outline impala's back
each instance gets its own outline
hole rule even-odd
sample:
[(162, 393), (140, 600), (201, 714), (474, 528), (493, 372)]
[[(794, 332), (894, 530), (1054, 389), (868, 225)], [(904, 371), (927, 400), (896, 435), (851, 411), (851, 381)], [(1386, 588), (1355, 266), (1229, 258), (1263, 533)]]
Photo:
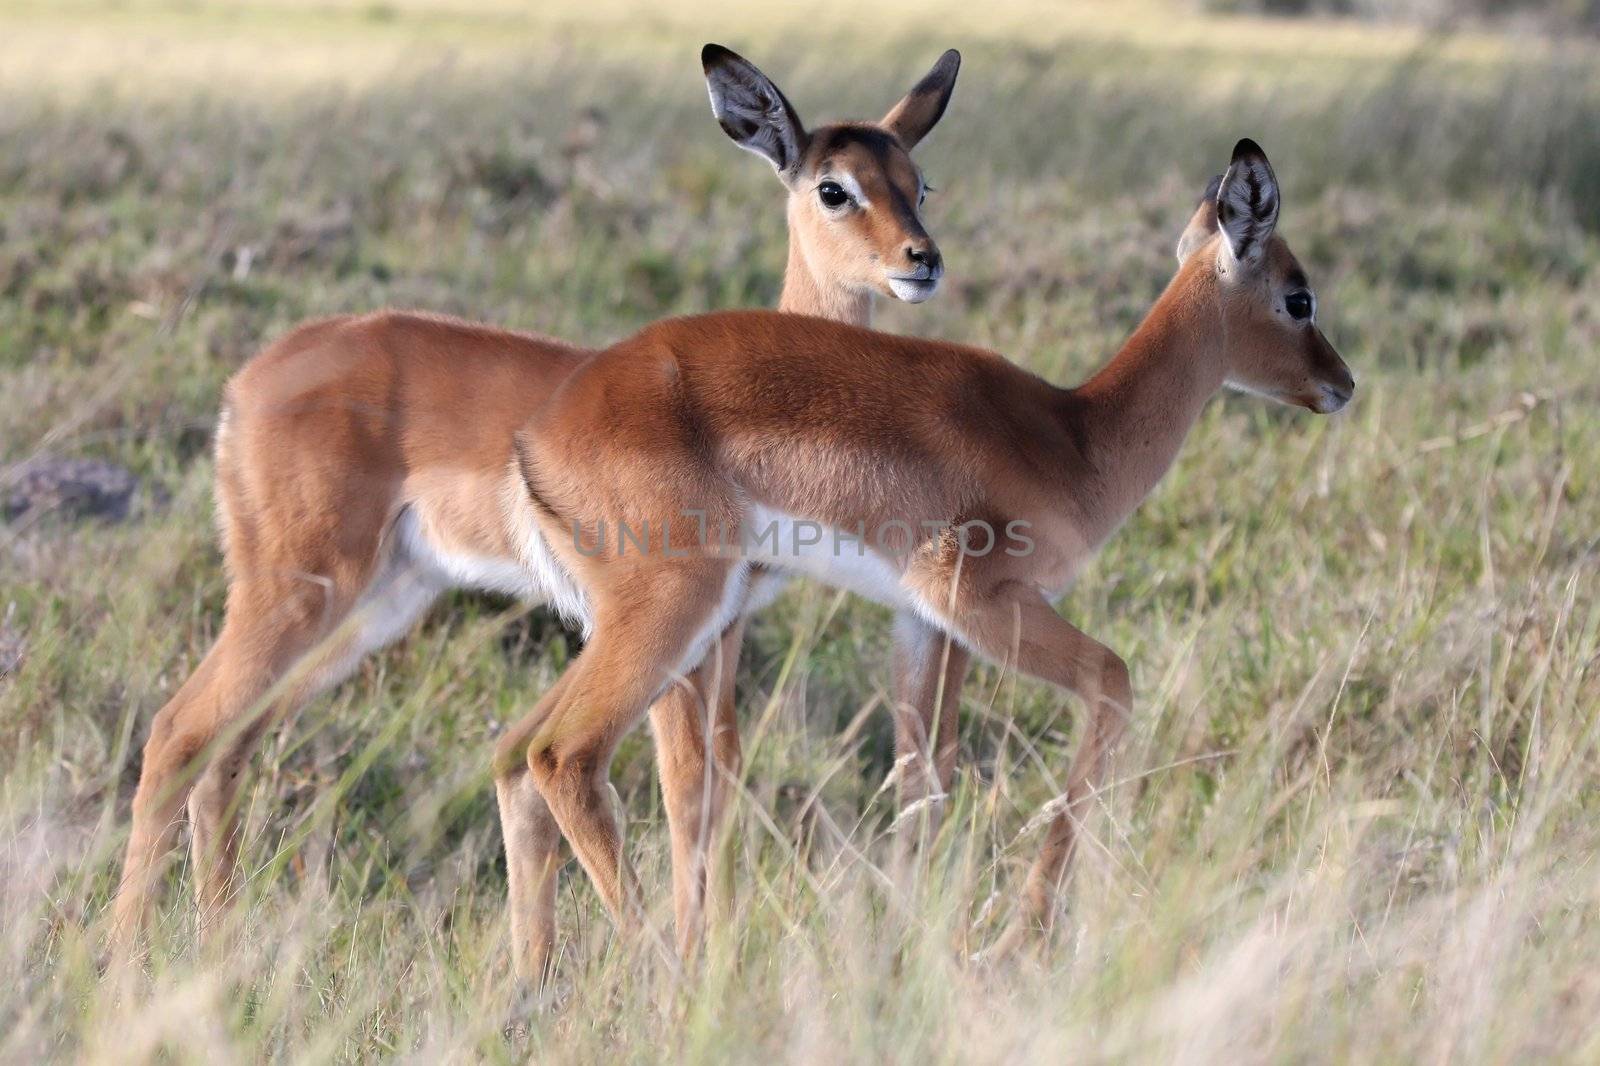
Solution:
[[(917, 338), (905, 338), (811, 318), (744, 310), (660, 322), (601, 354), (570, 378), (534, 424), (526, 452), (540, 471), (541, 494), (556, 513), (581, 512), (586, 520), (649, 522), (659, 531), (689, 499), (713, 521), (735, 522), (747, 502), (843, 528), (926, 514), (928, 519), (960, 515), (982, 500), (1007, 497), (1006, 471), (1028, 469), (1030, 451), (1054, 447), (1064, 430), (1046, 415), (1028, 416), (1029, 436), (995, 435), (993, 427), (1013, 425), (1018, 412), (1050, 412), (1058, 390), (989, 351)], [(595, 448), (594, 426), (606, 424), (606, 448)], [(625, 421), (608, 418), (615, 409), (629, 412)]]

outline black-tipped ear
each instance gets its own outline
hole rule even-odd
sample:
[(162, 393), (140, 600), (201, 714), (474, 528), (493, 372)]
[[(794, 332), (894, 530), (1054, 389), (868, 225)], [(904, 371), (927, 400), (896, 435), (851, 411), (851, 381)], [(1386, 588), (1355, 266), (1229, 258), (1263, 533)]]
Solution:
[(783, 177), (788, 178), (797, 171), (807, 142), (806, 132), (796, 112), (775, 84), (752, 64), (727, 48), (708, 43), (702, 50), (701, 57), (714, 116), (728, 136), (743, 148), (767, 159)]
[(953, 48), (944, 53), (925, 76), (882, 119), (881, 124), (896, 136), (907, 150), (914, 148), (939, 121), (946, 109), (954, 88), (961, 61), (960, 53)]
[(1235, 147), (1230, 165), (1222, 178), (1215, 198), (1218, 224), (1233, 257), (1242, 262), (1252, 261), (1259, 257), (1274, 230), (1279, 213), (1280, 200), (1278, 183), (1264, 152), (1253, 140), (1247, 138), (1239, 141)]
[(1217, 197), (1223, 176), (1219, 174), (1212, 178), (1198, 202), (1189, 222), (1178, 243), (1176, 253), (1180, 266), (1196, 250), (1218, 231), (1217, 206)]

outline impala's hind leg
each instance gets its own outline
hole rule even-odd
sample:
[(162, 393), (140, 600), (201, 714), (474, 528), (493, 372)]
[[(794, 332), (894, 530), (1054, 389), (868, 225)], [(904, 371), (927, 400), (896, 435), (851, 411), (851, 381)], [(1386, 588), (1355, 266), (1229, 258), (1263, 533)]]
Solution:
[(552, 966), (556, 931), (556, 909), (561, 833), (527, 766), (527, 745), (544, 709), (556, 705), (571, 675), (569, 668), (542, 697), (534, 712), (502, 736), (496, 746), (493, 773), (507, 867), (509, 920), (511, 932), (513, 965), (520, 981), (542, 983)]
[[(349, 611), (304, 659), (287, 671), (291, 675), (283, 692), (270, 711), (242, 717), (226, 728), (214, 744), (211, 759), (195, 783), (188, 800), (193, 875), (203, 928), (221, 912), (231, 895), (237, 862), (238, 834), (237, 795), (243, 772), (273, 719), (291, 715), (295, 709), (347, 677), (367, 654), (393, 642), (410, 630), (437, 597), (442, 583), (394, 555)], [(293, 641), (279, 652), (293, 657)]]
[(522, 746), (539, 791), (617, 924), (625, 929), (635, 925), (637, 896), (623, 869), (620, 830), (613, 812), (607, 774), (616, 745), (678, 673), (704, 656), (710, 641), (723, 631), (741, 600), (732, 564), (718, 560), (686, 560), (627, 582), (628, 601), (605, 604), (597, 611), (595, 634), (561, 682), (502, 744), (502, 757)]
[(202, 929), (208, 930), (224, 911), (232, 896), (239, 840), (236, 802), (241, 779), (266, 725), (263, 716), (255, 716), (230, 737), (219, 737), (215, 742), (216, 754), (199, 774), (188, 796), (187, 809), (190, 826), (191, 875)]
[[(1008, 580), (980, 591), (977, 580), (965, 581), (949, 623), (962, 639), (990, 659), (1078, 694), (1087, 706), (1088, 716), (1083, 737), (1068, 774), (1062, 809), (1051, 820), (1041, 850), (1027, 877), (1022, 899), (1028, 927), (1048, 930), (1055, 914), (1055, 897), (1074, 854), (1080, 822), (1104, 776), (1110, 755), (1125, 728), (1133, 704), (1127, 667), (1119, 656), (1059, 616), (1035, 587)], [(1005, 939), (1008, 946), (1027, 930), (1015, 926)]]
[(219, 639), (190, 679), (155, 717), (145, 750), (122, 877), (114, 907), (114, 944), (123, 955), (133, 947), (176, 831), (178, 813), (187, 804), (193, 827), (194, 878), (203, 918), (214, 916), (229, 898), (237, 845), (236, 796), (243, 769), (271, 723), (349, 673), (365, 653), (405, 633), (437, 595), (440, 585), (395, 555), (373, 576), (372, 552), (365, 561), (354, 555), (326, 568), (340, 577), (317, 577), (308, 572), (253, 581), (241, 577), (230, 590), (228, 616)]
[(727, 879), (719, 864), (719, 834), (730, 791), (740, 772), (742, 756), (736, 714), (734, 681), (744, 625), (741, 618), (728, 628), (688, 677), (668, 689), (650, 708), (651, 725), (655, 736), (663, 795), (672, 843), (672, 868), (675, 923), (680, 956), (687, 960), (699, 950), (708, 911), (721, 918), (731, 911)]
[[(121, 954), (131, 950), (142, 925), (154, 886), (172, 846), (179, 814), (199, 778), (219, 749), (230, 748), (223, 771), (209, 782), (204, 795), (220, 802), (228, 795), (236, 765), (231, 750), (248, 750), (248, 742), (259, 734), (264, 700), (298, 656), (314, 643), (322, 627), (319, 619), (307, 616), (302, 605), (252, 616), (236, 606), (243, 598), (236, 587), (228, 619), (217, 642), (188, 681), (156, 715), (145, 748), (122, 876), (114, 908), (114, 941)], [(209, 801), (197, 804), (205, 810), (202, 853), (210, 866), (232, 851), (216, 845), (231, 834), (221, 833), (221, 818), (210, 816)], [(216, 896), (216, 885), (227, 880), (221, 873), (207, 872), (202, 879), (212, 885), (201, 894)]]

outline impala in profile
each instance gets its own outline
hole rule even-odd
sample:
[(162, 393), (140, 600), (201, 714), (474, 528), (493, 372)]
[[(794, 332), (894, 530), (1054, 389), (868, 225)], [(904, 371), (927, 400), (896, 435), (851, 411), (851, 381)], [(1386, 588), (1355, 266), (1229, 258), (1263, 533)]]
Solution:
[[(228, 904), (237, 852), (236, 796), (242, 774), (263, 735), (297, 706), (348, 675), (365, 655), (405, 635), (443, 591), (460, 587), (498, 591), (576, 611), (579, 603), (532, 523), (513, 449), (514, 433), (593, 352), (561, 342), (436, 316), (389, 311), (321, 320), (300, 327), (255, 356), (228, 384), (215, 444), (218, 518), (229, 577), (226, 618), (217, 642), (152, 723), (133, 807), (133, 822), (114, 912), (116, 948), (130, 954), (185, 803), (191, 826), (192, 869), (203, 918)], [(934, 295), (943, 272), (942, 256), (919, 216), (926, 185), (909, 152), (941, 118), (954, 87), (960, 56), (950, 50), (881, 121), (805, 127), (784, 95), (754, 66), (725, 48), (709, 44), (701, 54), (714, 114), (730, 138), (771, 162), (788, 192), (789, 252), (779, 309), (866, 325), (874, 294), (918, 303)], [(724, 805), (726, 774), (707, 766), (708, 749), (726, 771), (738, 766), (731, 669), (741, 639), (738, 618), (729, 614), (718, 637), (723, 647), (681, 685), (652, 693), (674, 857), (674, 890), (680, 937), (687, 948), (698, 936), (707, 882), (706, 847)], [(519, 765), (497, 775), (496, 788), (507, 855), (514, 959), (524, 976), (538, 971), (552, 947), (560, 832), (528, 771)]]
[(1255, 142), (1243, 140), (1178, 242), (1178, 272), (1120, 352), (1079, 388), (1058, 388), (993, 353), (936, 341), (889, 336), (815, 318), (742, 311), (664, 321), (604, 352), (570, 375), (517, 439), (519, 484), (506, 487), (507, 506), (521, 528), (539, 532), (523, 542), (549, 590), (593, 634), (582, 652), (529, 715), (501, 738), (495, 772), (505, 784), (532, 778), (617, 922), (632, 925), (635, 889), (625, 881), (619, 830), (605, 788), (615, 745), (764, 593), (771, 570), (808, 574), (872, 598), (980, 655), (1078, 694), (1089, 715), (1061, 805), (1028, 878), (1013, 937), (1049, 924), (1080, 819), (1133, 708), (1129, 672), (1119, 655), (1057, 614), (1052, 604), (1163, 476), (1208, 399), (1226, 385), (1326, 414), (1343, 408), (1354, 390), (1352, 375), (1316, 325), (1316, 301), (1304, 272), (1277, 231), (1279, 188), (1267, 159)]

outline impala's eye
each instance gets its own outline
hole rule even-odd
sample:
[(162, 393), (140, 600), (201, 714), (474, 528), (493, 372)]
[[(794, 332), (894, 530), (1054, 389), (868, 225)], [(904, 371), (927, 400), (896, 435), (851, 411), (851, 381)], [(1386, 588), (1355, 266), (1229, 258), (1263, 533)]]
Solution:
[(818, 186), (817, 191), (820, 200), (823, 205), (831, 209), (836, 209), (844, 206), (850, 202), (850, 197), (840, 184), (830, 181), (825, 181)]
[(1289, 315), (1294, 319), (1303, 321), (1311, 318), (1314, 313), (1315, 304), (1311, 293), (1305, 290), (1295, 290), (1285, 295), (1285, 307)]

